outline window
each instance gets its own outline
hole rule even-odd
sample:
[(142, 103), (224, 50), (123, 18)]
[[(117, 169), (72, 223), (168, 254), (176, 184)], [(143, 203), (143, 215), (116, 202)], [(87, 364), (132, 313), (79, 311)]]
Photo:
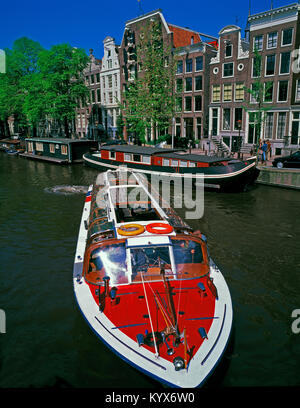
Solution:
[(204, 70), (203, 69), (203, 56), (200, 56), (196, 57), (196, 71)]
[(234, 113), (234, 129), (237, 130), (241, 129), (242, 127), (242, 123), (243, 109), (241, 108), (235, 108)]
[(285, 135), (286, 119), (286, 112), (280, 112), (278, 113), (277, 130), (277, 136), (276, 134), (277, 139), (283, 139)]
[(263, 35), (259, 35), (254, 37), (253, 45), (253, 49), (255, 49), (259, 51), (263, 49)]
[(267, 112), (266, 120), (265, 133), (265, 138), (268, 139), (272, 139), (273, 131), (273, 122), (274, 114), (271, 112)]
[(260, 135), (259, 117), (259, 113), (257, 112), (249, 112), (249, 116), (248, 135), (248, 143), (253, 144), (253, 143), (257, 143), (259, 135)]
[(115, 159), (115, 151), (110, 151), (109, 154), (110, 159)]
[(253, 103), (257, 103), (257, 100), (259, 96), (259, 84), (255, 83), (253, 83), (252, 82), (251, 87), (250, 102)]
[(180, 167), (187, 167), (187, 161), (180, 160)]
[(133, 154), (133, 161), (137, 162), (141, 162), (141, 155), (137, 154)]
[(96, 82), (99, 83), (100, 81), (100, 73), (97, 73), (96, 76)]
[(151, 164), (151, 157), (149, 156), (142, 156), (142, 162), (147, 164)]
[(275, 48), (277, 47), (277, 43), (278, 33), (276, 32), (272, 32), (268, 34), (267, 44), (267, 48), (269, 49), (271, 48)]
[(163, 166), (169, 166), (169, 159), (163, 159)]
[(292, 121), (291, 141), (291, 144), (299, 144), (300, 128), (300, 113), (298, 112), (293, 112)]
[[(51, 143), (50, 143), (49, 147), (50, 151), (50, 153), (55, 153), (55, 144)], [(78, 123), (80, 123), (80, 114), (79, 117)]]
[(244, 83), (236, 83), (235, 86), (235, 101), (243, 101), (244, 99)]
[(264, 83), (264, 101), (267, 102), (272, 102), (273, 98), (273, 81), (269, 81)]
[(176, 91), (178, 92), (182, 92), (183, 88), (182, 85), (183, 87), (183, 82), (182, 78), (180, 78), (176, 80)]
[(231, 101), (232, 99), (232, 84), (224, 84), (223, 87), (223, 101), (226, 102)]
[(220, 102), (220, 85), (213, 85), (212, 92), (212, 102)]
[(44, 152), (43, 151), (43, 143), (37, 142), (36, 143), (36, 151)]
[(278, 88), (278, 102), (285, 102), (287, 101), (288, 91), (288, 81), (279, 81)]
[(197, 97), (196, 95), (194, 99), (195, 103), (195, 111), (201, 111), (202, 109), (202, 97), (201, 95), (197, 95)]
[(197, 117), (197, 133), (196, 138), (199, 139), (201, 138), (201, 131), (202, 123), (202, 119), (201, 117)]
[(176, 97), (176, 110), (177, 112), (181, 112), (182, 110), (182, 97)]
[(230, 63), (224, 63), (223, 66), (223, 77), (229, 77), (233, 76), (233, 64), (232, 62)]
[(189, 162), (189, 167), (196, 167), (196, 163), (194, 162)]
[(111, 59), (107, 61), (107, 68), (110, 69), (112, 68), (112, 60)]
[(132, 159), (131, 158), (131, 154), (129, 153), (125, 153), (124, 156), (124, 160), (127, 161), (131, 161)]
[(230, 122), (231, 112), (230, 108), (224, 108), (223, 111), (223, 130), (230, 130)]
[(290, 52), (283, 52), (285, 53), (281, 53), (280, 62), (280, 74), (288, 74), (290, 71)]
[(274, 75), (275, 71), (275, 60), (276, 58), (274, 54), (272, 55), (268, 55), (266, 58), (266, 70), (265, 75), (268, 76)]
[(197, 91), (202, 90), (202, 75), (198, 75), (200, 76), (196, 76), (195, 79), (195, 90)]
[(261, 73), (261, 58), (259, 57), (254, 57), (252, 60), (252, 76), (253, 78), (260, 77)]
[(94, 76), (95, 75), (91, 74), (90, 79), (90, 84), (94, 84)]
[(232, 55), (232, 44), (228, 43), (225, 46), (225, 57), (231, 57)]
[(187, 60), (186, 58), (186, 68), (185, 72), (192, 72), (192, 58), (188, 58)]
[(61, 145), (61, 154), (66, 155), (68, 154), (68, 146), (66, 145)]
[(178, 165), (178, 160), (173, 160), (172, 158), (171, 162), (171, 166), (173, 167), (177, 167)]
[(300, 80), (298, 80), (296, 84), (295, 99), (296, 101), (300, 101)]
[(108, 75), (107, 79), (108, 77), (108, 88), (112, 88), (112, 75)]
[(189, 77), (185, 79), (185, 91), (192, 91), (192, 77)]
[(100, 89), (97, 89), (97, 102), (100, 103), (101, 101), (101, 94)]
[(185, 111), (191, 111), (192, 109), (192, 100), (191, 96), (187, 96), (189, 97), (185, 97)]
[(179, 61), (177, 61), (177, 68), (176, 73), (178, 74), (183, 72), (183, 61), (181, 60)]
[(95, 103), (95, 94), (94, 90), (91, 90), (91, 99), (92, 103)]
[(218, 113), (218, 109), (214, 108), (216, 109), (212, 109), (212, 135), (217, 135), (218, 133), (218, 122), (219, 120), (218, 115), (219, 117)]
[(108, 94), (108, 103), (111, 104), (113, 103), (113, 94), (114, 93), (110, 92)]
[(282, 41), (281, 45), (283, 46), (287, 45), (291, 45), (292, 43), (293, 31), (293, 27), (286, 29), (282, 31)]

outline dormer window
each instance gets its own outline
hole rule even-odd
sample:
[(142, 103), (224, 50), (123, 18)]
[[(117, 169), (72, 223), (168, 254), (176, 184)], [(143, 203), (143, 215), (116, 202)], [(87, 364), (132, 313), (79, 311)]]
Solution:
[(232, 55), (232, 44), (228, 42), (225, 45), (225, 57), (231, 57)]

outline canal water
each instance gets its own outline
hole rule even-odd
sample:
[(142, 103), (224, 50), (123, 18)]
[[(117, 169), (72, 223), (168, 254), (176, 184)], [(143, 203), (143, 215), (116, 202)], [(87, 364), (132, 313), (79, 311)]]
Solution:
[[(6, 333), (0, 333), (0, 388), (52, 387), (127, 388), (159, 388), (160, 385), (137, 371), (107, 349), (89, 328), (78, 309), (73, 295), (72, 271), (78, 231), (86, 188), (96, 179), (97, 171), (81, 164), (62, 166), (9, 156), (0, 151), (0, 245), (1, 262), (0, 307), (6, 315)], [(246, 192), (235, 194), (205, 193), (204, 216), (199, 220), (187, 220), (191, 226), (201, 230), (207, 237), (211, 256), (224, 274), (231, 292), (234, 312), (234, 326), (228, 350), (216, 372), (206, 384), (206, 388), (219, 387), (300, 386), (300, 335), (292, 332), (292, 312), (300, 307), (300, 224), (299, 220), (300, 192), (258, 185)], [(178, 213), (184, 217), (185, 209), (177, 209)]]

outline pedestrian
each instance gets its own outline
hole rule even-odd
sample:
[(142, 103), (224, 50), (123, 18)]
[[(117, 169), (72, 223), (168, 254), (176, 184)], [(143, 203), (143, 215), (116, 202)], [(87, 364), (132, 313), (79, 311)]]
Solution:
[(262, 164), (266, 164), (266, 158), (268, 146), (266, 142), (267, 141), (263, 141), (263, 143), (261, 147), (262, 153)]
[(272, 153), (271, 147), (271, 144), (268, 138), (266, 142), (268, 147), (267, 152), (267, 159), (269, 159), (270, 161)]

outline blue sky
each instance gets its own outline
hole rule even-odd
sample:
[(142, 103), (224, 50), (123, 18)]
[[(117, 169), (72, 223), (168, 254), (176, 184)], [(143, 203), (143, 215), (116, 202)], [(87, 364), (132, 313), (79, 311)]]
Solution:
[[(96, 57), (103, 58), (103, 39), (109, 35), (115, 38), (117, 44), (120, 44), (126, 21), (153, 10), (160, 8), (167, 22), (184, 27), (188, 27), (217, 37), (219, 30), (229, 24), (237, 24), (244, 30), (249, 8), (249, 0), (229, 0), (225, 1), (217, 0), (213, 2), (197, 0), (182, 1), (176, 0), (140, 0), (111, 0), (86, 1), (72, 0), (53, 0), (46, 2), (39, 0), (3, 0), (0, 9), (0, 49), (10, 48), (16, 39), (25, 36), (41, 43), (42, 47), (49, 48), (54, 44), (69, 43), (73, 46), (84, 48), (87, 52), (92, 47)], [(273, 2), (273, 8), (293, 3), (298, 1), (278, 0), (250, 0), (252, 13), (268, 10)]]

